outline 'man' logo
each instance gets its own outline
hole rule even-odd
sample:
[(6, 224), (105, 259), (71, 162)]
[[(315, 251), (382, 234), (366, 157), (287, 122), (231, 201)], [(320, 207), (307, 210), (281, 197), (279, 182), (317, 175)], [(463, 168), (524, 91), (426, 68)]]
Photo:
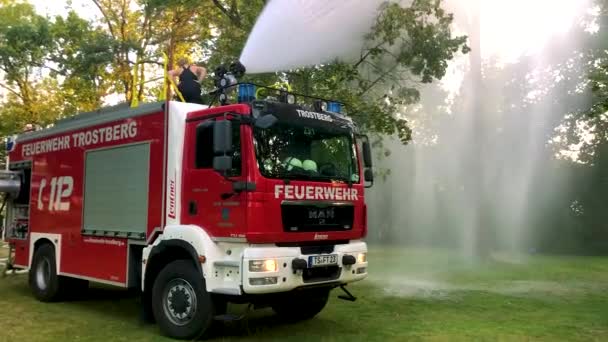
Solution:
[(173, 219), (177, 218), (176, 217), (176, 187), (175, 180), (174, 178), (170, 180), (169, 187), (169, 211), (168, 216)]
[(329, 208), (327, 209), (310, 209), (308, 213), (309, 215), (309, 219), (331, 219), (335, 218), (334, 208)]

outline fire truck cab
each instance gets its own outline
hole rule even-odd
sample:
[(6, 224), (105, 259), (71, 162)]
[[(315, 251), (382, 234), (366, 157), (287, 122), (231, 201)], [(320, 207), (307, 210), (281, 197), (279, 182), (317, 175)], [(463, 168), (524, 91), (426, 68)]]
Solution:
[[(9, 163), (0, 180), (0, 191), (7, 193), (6, 239), (13, 250), (10, 267), (29, 270), (29, 285), (35, 297), (42, 301), (55, 301), (82, 290), (91, 282), (141, 290), (144, 309), (166, 335), (176, 338), (193, 338), (207, 332), (213, 320), (226, 313), (226, 302), (247, 303), (272, 307), (277, 314), (295, 320), (311, 318), (324, 308), (331, 290), (367, 277), (367, 216), (363, 189), (372, 179), (370, 145), (349, 118), (339, 112), (337, 102), (309, 106), (269, 99), (244, 98), (239, 94), (239, 103), (214, 107), (173, 101), (144, 104), (136, 108), (114, 107), (61, 120), (51, 127), (19, 135), (9, 140)], [(239, 91), (250, 95), (252, 85), (239, 85)]]

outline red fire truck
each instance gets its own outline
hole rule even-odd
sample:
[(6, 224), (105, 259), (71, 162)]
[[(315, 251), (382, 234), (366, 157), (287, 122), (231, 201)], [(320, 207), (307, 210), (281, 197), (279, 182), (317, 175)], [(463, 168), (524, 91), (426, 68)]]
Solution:
[(277, 314), (295, 320), (311, 318), (324, 308), (331, 290), (340, 287), (354, 300), (344, 285), (367, 277), (366, 212), (363, 189), (372, 182), (370, 144), (347, 116), (339, 113), (340, 104), (317, 99), (312, 105), (295, 103), (294, 93), (281, 92), (278, 98), (255, 99), (255, 84), (233, 84), (238, 101), (228, 105), (224, 91), (221, 95), (222, 105), (210, 106), (172, 101), (144, 104), (136, 108), (114, 107), (61, 120), (52, 127), (22, 134), (9, 143), (9, 164), (0, 181), (0, 190), (8, 193), (6, 238), (14, 251), (11, 267), (29, 270), (29, 285), (35, 297), (43, 302), (58, 300), (94, 282), (141, 290), (143, 306), (168, 337), (193, 338), (206, 332), (214, 319), (225, 314), (227, 302), (246, 303), (272, 307)]

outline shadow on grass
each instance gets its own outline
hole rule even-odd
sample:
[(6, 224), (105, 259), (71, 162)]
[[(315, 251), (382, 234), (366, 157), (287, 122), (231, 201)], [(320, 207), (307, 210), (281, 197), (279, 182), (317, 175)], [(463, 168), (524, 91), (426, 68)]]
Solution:
[[(37, 302), (30, 290), (27, 280), (27, 274), (14, 277), (9, 277), (8, 281), (3, 284), (4, 291), (8, 291), (16, 302), (29, 302), (39, 308), (49, 306), (74, 313), (83, 317), (89, 317), (101, 321), (119, 321), (132, 327), (132, 329), (144, 327), (157, 338), (161, 337), (157, 325), (145, 323), (142, 317), (140, 295), (135, 291), (122, 289), (96, 284), (91, 284), (88, 289), (77, 293), (71, 293), (69, 297), (54, 303), (43, 303)], [(258, 338), (263, 339), (284, 337), (297, 325), (301, 329), (307, 322), (294, 323), (286, 321), (275, 315), (270, 308), (249, 311), (242, 320), (228, 322), (215, 322), (214, 327), (208, 337), (209, 340), (242, 339)], [(327, 321), (321, 317), (317, 317), (310, 321), (310, 329), (330, 329), (335, 328), (335, 322)], [(246, 305), (230, 305), (229, 312), (237, 316), (246, 312)]]
[(320, 315), (306, 321), (294, 322), (283, 319), (277, 315), (270, 309), (262, 309), (251, 312), (247, 317), (239, 321), (227, 322), (217, 322), (212, 332), (209, 337), (210, 340), (244, 340), (257, 339), (268, 340), (285, 339), (297, 332), (302, 333), (306, 331), (329, 332), (340, 328), (340, 323), (333, 320), (327, 319)]
[[(136, 292), (117, 288), (94, 285), (83, 291), (68, 294), (67, 298), (61, 300), (61, 302), (68, 303), (86, 302), (88, 305), (92, 302), (105, 302), (111, 300), (134, 299), (138, 298)], [(27, 278), (23, 277), (23, 281), (18, 283), (15, 282), (9, 285), (14, 294), (17, 294), (21, 296), (34, 297), (27, 282)]]
[[(49, 303), (39, 303), (42, 305), (61, 305), (67, 308), (74, 308), (78, 311), (88, 311), (97, 315), (136, 321), (138, 318), (140, 303), (139, 297), (135, 291), (132, 291), (95, 284), (84, 290), (68, 294), (66, 298), (64, 298), (57, 302)], [(15, 296), (34, 301), (36, 300), (28, 285), (27, 275), (23, 275), (8, 280), (7, 289)]]

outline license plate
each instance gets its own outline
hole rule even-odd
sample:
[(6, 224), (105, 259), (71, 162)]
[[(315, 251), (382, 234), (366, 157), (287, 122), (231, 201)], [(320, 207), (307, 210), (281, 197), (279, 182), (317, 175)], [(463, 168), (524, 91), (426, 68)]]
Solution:
[(329, 255), (325, 255), (311, 256), (309, 257), (309, 261), (308, 263), (309, 267), (316, 267), (321, 266), (336, 265), (337, 263), (337, 254), (333, 254)]

